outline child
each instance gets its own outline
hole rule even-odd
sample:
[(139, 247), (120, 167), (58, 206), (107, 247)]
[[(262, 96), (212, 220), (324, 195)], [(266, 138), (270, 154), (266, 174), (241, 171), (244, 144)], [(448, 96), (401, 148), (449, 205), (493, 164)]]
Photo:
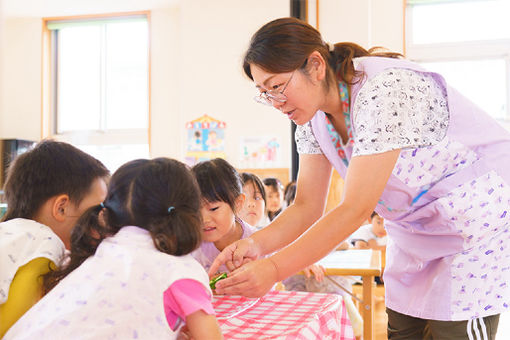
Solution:
[(42, 275), (59, 266), (64, 257), (65, 248), (69, 248), (71, 230), (81, 214), (87, 209), (102, 202), (106, 195), (106, 179), (110, 173), (101, 162), (69, 144), (50, 140), (46, 140), (39, 143), (32, 149), (17, 157), (9, 168), (4, 188), (5, 196), (8, 206), (0, 227), (0, 337), (34, 304), (42, 297)]
[[(208, 270), (216, 256), (227, 246), (237, 240), (248, 237), (256, 230), (237, 216), (242, 208), (245, 200), (245, 196), (242, 192), (242, 184), (241, 179), (237, 171), (226, 161), (220, 157), (212, 160), (199, 163), (192, 168), (193, 175), (194, 174), (200, 188), (202, 206), (201, 210), (203, 219), (202, 236), (203, 241), (200, 247), (192, 255)], [(219, 272), (228, 272), (227, 266), (221, 266)]]
[(284, 198), (286, 206), (287, 207), (291, 205), (294, 201), (296, 194), (297, 184), (296, 186), (296, 181), (291, 181), (285, 186), (284, 193)]
[(385, 251), (386, 243), (387, 238), (386, 233), (384, 226), (384, 219), (380, 216), (374, 211), (371, 215), (369, 219), (369, 224), (362, 226), (349, 237), (350, 242), (353, 244), (356, 249), (373, 249)]
[(262, 229), (265, 225), (261, 222), (264, 218), (266, 202), (266, 195), (263, 183), (255, 174), (249, 173), (242, 173), (241, 177), (243, 184), (242, 190), (245, 195), (245, 201), (243, 207), (240, 212), (240, 218), (258, 230)]
[(50, 292), (30, 310), (9, 330), (4, 339), (71, 339), (78, 335), (82, 339), (176, 339), (181, 325), (185, 322), (191, 337), (198, 339), (221, 339), (221, 334), (212, 308), (208, 276), (202, 267), (188, 254), (200, 244), (200, 230), (202, 223), (200, 212), (199, 190), (192, 175), (185, 165), (175, 160), (162, 158), (151, 160), (134, 160), (120, 167), (111, 178), (105, 202), (90, 208), (81, 218), (72, 233), (71, 258), (68, 266), (53, 274), (46, 287)]
[(275, 178), (264, 178), (263, 182), (265, 186), (267, 197), (267, 215), (269, 222), (273, 221), (276, 216), (282, 212), (283, 208), (283, 193), (284, 189), (282, 184), (279, 179)]

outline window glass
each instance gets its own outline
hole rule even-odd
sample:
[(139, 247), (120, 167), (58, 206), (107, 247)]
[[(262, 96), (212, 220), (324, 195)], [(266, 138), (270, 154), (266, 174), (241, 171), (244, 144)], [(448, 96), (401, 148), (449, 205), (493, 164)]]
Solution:
[(59, 31), (58, 39), (57, 98), (57, 133), (81, 130), (98, 130), (100, 127), (101, 105), (101, 53), (100, 49), (101, 35), (100, 26), (85, 26), (81, 27), (70, 27)]
[(149, 149), (147, 144), (110, 144), (108, 145), (76, 145), (77, 147), (98, 159), (109, 169), (111, 173), (117, 170), (123, 164), (130, 160), (137, 159), (149, 159)]
[(469, 41), (487, 40), (510, 39), (510, 21), (508, 18), (510, 11), (510, 1), (506, 0), (485, 0), (483, 1), (466, 1), (424, 4), (414, 5), (411, 7), (412, 15), (412, 44), (419, 44), (442, 43), (448, 42)]
[(420, 63), (425, 67), (442, 75), (448, 83), (496, 119), (503, 119), (506, 115), (506, 97), (508, 91), (506, 85), (506, 64), (504, 59), (489, 59), (486, 60), (452, 61), (446, 62), (438, 62)]
[(109, 23), (106, 28), (106, 38), (108, 45), (106, 56), (106, 91), (107, 95), (106, 106), (106, 129), (113, 129), (142, 128), (147, 128), (148, 124), (148, 30), (146, 22)]

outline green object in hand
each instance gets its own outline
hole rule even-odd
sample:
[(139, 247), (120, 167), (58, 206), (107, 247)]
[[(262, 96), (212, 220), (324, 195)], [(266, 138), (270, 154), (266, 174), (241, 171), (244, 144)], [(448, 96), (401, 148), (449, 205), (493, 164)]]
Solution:
[(214, 290), (216, 286), (216, 283), (220, 280), (227, 278), (227, 273), (221, 273), (221, 274), (217, 276), (212, 279), (211, 279), (209, 284), (211, 289)]

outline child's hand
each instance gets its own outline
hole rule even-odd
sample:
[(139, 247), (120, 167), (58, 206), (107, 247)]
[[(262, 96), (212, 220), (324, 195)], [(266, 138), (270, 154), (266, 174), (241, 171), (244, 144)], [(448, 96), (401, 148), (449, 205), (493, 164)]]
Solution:
[(322, 282), (324, 278), (325, 273), (325, 269), (322, 266), (314, 264), (314, 265), (309, 266), (304, 269), (305, 276), (308, 278), (313, 274), (317, 282)]
[(369, 247), (368, 242), (361, 240), (357, 240), (355, 243), (355, 244), (354, 248), (357, 249), (369, 249)]

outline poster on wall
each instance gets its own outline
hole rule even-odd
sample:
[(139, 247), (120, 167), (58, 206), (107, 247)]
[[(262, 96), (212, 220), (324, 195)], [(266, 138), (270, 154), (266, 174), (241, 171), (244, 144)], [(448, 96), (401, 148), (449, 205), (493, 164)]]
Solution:
[(252, 137), (245, 137), (241, 138), (240, 151), (241, 168), (274, 168), (281, 167), (281, 145), (279, 138), (271, 136), (256, 136)]
[(226, 123), (215, 119), (207, 115), (204, 115), (196, 119), (186, 123), (187, 137), (187, 147), (185, 161), (188, 165), (192, 166), (199, 162), (216, 158), (227, 158), (224, 149), (224, 143)]

